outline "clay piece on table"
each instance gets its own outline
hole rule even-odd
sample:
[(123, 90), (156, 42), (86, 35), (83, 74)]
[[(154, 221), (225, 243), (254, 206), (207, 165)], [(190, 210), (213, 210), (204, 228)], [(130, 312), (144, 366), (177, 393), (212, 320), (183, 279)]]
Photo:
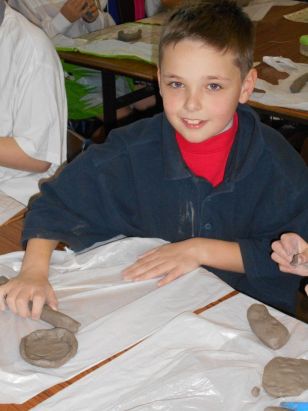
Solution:
[(285, 357), (277, 357), (273, 359), (265, 366), (262, 379), (262, 385), (266, 392), (274, 397), (299, 396), (304, 391), (308, 389), (308, 360), (300, 359), (296, 359)]
[(126, 42), (134, 41), (139, 40), (142, 36), (142, 31), (141, 29), (135, 30), (120, 30), (118, 33), (118, 40)]
[(256, 386), (252, 388), (251, 393), (254, 397), (258, 397), (260, 393), (260, 388)]
[(299, 93), (304, 86), (305, 86), (308, 81), (308, 73), (306, 73), (302, 75), (294, 80), (290, 86), (290, 89), (291, 93)]
[[(46, 304), (43, 307), (40, 319), (56, 327), (60, 328), (64, 328), (73, 333), (77, 332), (81, 324), (77, 321), (73, 319), (65, 314), (58, 311), (54, 310)], [(33, 304), (30, 304), (30, 310), (32, 305)]]
[(271, 315), (265, 305), (255, 303), (250, 306), (247, 311), (247, 318), (251, 328), (254, 333), (264, 344), (273, 349), (277, 349), (280, 348), (286, 344), (290, 337), (290, 334), (287, 328), (280, 322), (276, 318)]
[(20, 354), (25, 361), (33, 365), (46, 368), (57, 368), (61, 366), (76, 354), (78, 347), (78, 343), (74, 334), (67, 330), (62, 328), (52, 328), (54, 329), (42, 330), (37, 330), (22, 338), (20, 344)]

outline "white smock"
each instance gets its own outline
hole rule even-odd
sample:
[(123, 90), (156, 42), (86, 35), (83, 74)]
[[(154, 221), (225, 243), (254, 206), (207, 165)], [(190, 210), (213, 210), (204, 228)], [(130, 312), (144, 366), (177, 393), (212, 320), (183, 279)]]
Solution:
[[(44, 30), (47, 35), (56, 44), (58, 38), (79, 38), (80, 36), (100, 30), (115, 24), (114, 20), (110, 14), (103, 11), (107, 4), (107, 0), (99, 0), (99, 14), (93, 23), (89, 23), (80, 18), (74, 22), (70, 22), (60, 11), (67, 0), (9, 0), (8, 4), (16, 10), (23, 14), (26, 18)], [(72, 97), (68, 97), (69, 110), (70, 108), (69, 119), (78, 120), (102, 115), (103, 111), (101, 71), (83, 67), (78, 72), (74, 74), (65, 69), (65, 75), (68, 82), (66, 86), (69, 91), (68, 96), (73, 93)], [(117, 97), (129, 92), (126, 82), (122, 79), (117, 79)], [(76, 92), (71, 83), (76, 83), (85, 89), (84, 96), (80, 97)], [(85, 112), (89, 112), (82, 117), (79, 117), (81, 111)], [(78, 108), (72, 108), (74, 104)]]
[(158, 12), (161, 6), (161, 1), (159, 0), (145, 0), (145, 10), (146, 14), (148, 17), (152, 16)]
[(50, 167), (46, 173), (32, 173), (4, 167), (0, 167), (0, 190), (26, 205), (30, 197), (39, 191), (38, 181), (53, 175), (56, 170), (66, 159), (67, 108), (63, 72), (60, 61), (50, 41), (44, 33), (21, 15), (7, 6), (5, 12), (4, 19), (0, 27), (0, 53), (1, 59), (0, 82), (0, 137), (13, 137), (21, 149), (32, 158), (52, 163)]
[(99, 2), (100, 6), (99, 15), (95, 21), (91, 23), (88, 23), (82, 19), (79, 19), (73, 23), (66, 19), (60, 11), (63, 6), (66, 2), (66, 0), (9, 0), (8, 4), (20, 12), (31, 21), (43, 29), (50, 38), (54, 37), (58, 34), (62, 34), (68, 37), (73, 38), (78, 37), (84, 34), (99, 30), (114, 24), (114, 22), (110, 14), (102, 11), (106, 6), (108, 0), (100, 0)]

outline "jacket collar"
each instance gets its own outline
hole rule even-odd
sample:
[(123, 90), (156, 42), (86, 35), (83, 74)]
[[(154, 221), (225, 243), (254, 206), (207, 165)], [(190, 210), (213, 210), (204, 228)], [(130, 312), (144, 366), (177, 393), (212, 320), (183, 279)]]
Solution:
[[(239, 117), (239, 127), (228, 160), (226, 167), (225, 180), (226, 183), (234, 182), (240, 180), (249, 174), (256, 167), (264, 148), (264, 142), (260, 128), (261, 124), (257, 115), (249, 106), (240, 104), (237, 110)], [(192, 174), (183, 161), (175, 136), (175, 132), (173, 128), (166, 118), (165, 113), (162, 116), (162, 147), (164, 172), (165, 178), (173, 180), (191, 178)]]
[(189, 170), (186, 166), (182, 158), (175, 136), (175, 131), (171, 125), (166, 118), (165, 113), (162, 116), (162, 148), (163, 160), (164, 174), (166, 179), (174, 180), (187, 178), (192, 176)]
[(235, 140), (230, 153), (226, 167), (225, 178), (226, 182), (231, 181), (235, 182), (241, 180), (257, 168), (260, 157), (263, 153), (265, 144), (263, 135), (264, 131), (261, 130), (262, 124), (256, 112), (247, 105), (239, 104), (237, 111), (239, 118), (239, 125)]

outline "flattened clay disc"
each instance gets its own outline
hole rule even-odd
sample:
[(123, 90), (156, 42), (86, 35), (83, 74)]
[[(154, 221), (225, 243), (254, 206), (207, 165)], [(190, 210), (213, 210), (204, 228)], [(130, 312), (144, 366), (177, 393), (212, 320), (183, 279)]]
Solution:
[(56, 368), (61, 366), (76, 354), (78, 346), (77, 340), (74, 334), (67, 330), (62, 328), (52, 328), (54, 329), (42, 330), (37, 330), (22, 338), (20, 344), (20, 354), (25, 361), (36, 366), (47, 368)]
[(299, 395), (308, 388), (308, 360), (283, 357), (277, 357), (273, 359), (265, 366), (262, 380), (262, 384), (267, 393), (274, 397), (297, 396)]

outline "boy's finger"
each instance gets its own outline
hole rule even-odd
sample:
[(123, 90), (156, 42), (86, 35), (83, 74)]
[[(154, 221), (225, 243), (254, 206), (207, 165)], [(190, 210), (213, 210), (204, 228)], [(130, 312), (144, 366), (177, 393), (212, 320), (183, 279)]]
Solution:
[(46, 305), (47, 303), (53, 310), (58, 311), (58, 301), (55, 294), (53, 290), (48, 294), (46, 301)]
[(31, 318), (34, 320), (39, 320), (41, 315), (42, 310), (45, 303), (45, 297), (41, 296), (42, 295), (37, 295), (36, 297), (35, 295), (32, 301)]
[(24, 318), (28, 318), (31, 315), (29, 307), (28, 300), (24, 298), (16, 298), (16, 304), (15, 302), (16, 310), (16, 314)]
[(285, 251), (288, 255), (292, 255), (299, 252), (299, 248), (298, 250), (299, 245), (298, 240), (299, 236), (297, 234), (291, 233), (286, 233), (281, 236), (281, 243)]
[(170, 272), (171, 267), (167, 267), (169, 266), (164, 263), (160, 263), (162, 264), (156, 264), (152, 266), (148, 267), (148, 269), (142, 272), (135, 276), (130, 278), (135, 281), (139, 281), (151, 279), (165, 275)]
[(170, 283), (175, 280), (183, 274), (179, 269), (175, 268), (176, 269), (171, 270), (163, 279), (158, 282), (158, 286), (160, 287), (164, 285), (166, 285)]
[(308, 248), (306, 249), (302, 252), (298, 254), (299, 260), (301, 265), (302, 264), (308, 264)]
[(286, 259), (289, 259), (290, 255), (292, 255), (294, 254), (294, 250), (292, 253), (288, 252), (284, 246), (283, 247), (282, 241), (276, 241), (272, 243), (272, 250), (278, 255), (282, 256)]
[(282, 257), (281, 254), (279, 254), (274, 251), (271, 255), (272, 260), (276, 262), (277, 264), (281, 265), (285, 265), (289, 263), (290, 263), (290, 257), (286, 256)]
[(0, 311), (4, 311), (6, 308), (6, 296), (5, 292), (1, 291), (3, 292), (0, 292)]
[(156, 252), (160, 247), (155, 247), (157, 248), (154, 248), (144, 253), (138, 257), (138, 260), (148, 256)]
[(157, 265), (158, 265), (160, 260), (155, 258), (150, 258), (146, 257), (148, 258), (138, 260), (137, 262), (130, 266), (125, 269), (122, 273), (125, 278), (132, 278), (137, 276), (141, 274), (146, 271), (150, 270)]

